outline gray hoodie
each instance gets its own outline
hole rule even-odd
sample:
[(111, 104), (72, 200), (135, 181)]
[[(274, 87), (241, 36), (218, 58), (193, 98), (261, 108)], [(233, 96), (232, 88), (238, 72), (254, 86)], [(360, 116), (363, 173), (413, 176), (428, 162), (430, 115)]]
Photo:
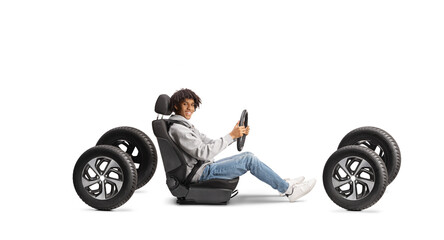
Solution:
[(180, 124), (174, 124), (170, 127), (169, 134), (172, 139), (180, 148), (184, 153), (183, 155), (187, 163), (187, 167), (186, 176), (189, 174), (198, 160), (203, 160), (204, 162), (191, 180), (191, 182), (198, 182), (203, 172), (205, 166), (214, 162), (214, 157), (222, 151), (229, 145), (235, 141), (232, 137), (228, 134), (223, 137), (214, 140), (207, 137), (196, 129), (187, 119), (180, 115), (173, 115), (168, 119), (184, 122), (192, 127), (189, 128)]

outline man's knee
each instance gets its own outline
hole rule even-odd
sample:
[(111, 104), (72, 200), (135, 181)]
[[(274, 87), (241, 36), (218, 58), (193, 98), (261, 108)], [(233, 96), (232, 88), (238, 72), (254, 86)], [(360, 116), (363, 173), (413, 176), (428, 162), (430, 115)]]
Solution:
[(260, 162), (259, 160), (253, 153), (249, 152), (244, 152), (244, 157), (247, 169), (250, 170), (259, 164), (260, 164)]
[(247, 152), (243, 152), (242, 155), (245, 157), (250, 158), (254, 157), (254, 154), (250, 152), (246, 151)]

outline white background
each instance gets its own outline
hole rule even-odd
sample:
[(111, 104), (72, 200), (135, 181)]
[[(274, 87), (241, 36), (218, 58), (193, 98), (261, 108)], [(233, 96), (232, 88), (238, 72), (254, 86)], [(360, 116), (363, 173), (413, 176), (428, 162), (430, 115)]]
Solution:
[[(188, 239), (277, 238), (294, 239), (327, 237), (333, 239), (439, 238), (443, 235), (438, 222), (443, 213), (442, 170), (444, 166), (442, 152), (443, 121), (444, 39), (444, 4), (440, 1), (149, 1), (17, 1), (0, 2), (0, 95), (1, 117), (0, 131), (1, 161), (1, 239), (47, 238), (80, 239), (126, 239), (145, 238)], [(167, 188), (161, 159), (153, 179), (124, 205), (110, 213), (93, 210), (78, 198), (72, 184), (72, 171), (77, 158), (96, 143), (101, 134), (114, 127), (125, 125), (138, 128), (147, 133), (157, 145), (150, 123), (155, 119), (154, 104), (159, 94), (168, 94), (185, 87), (194, 90), (204, 102), (191, 121), (203, 132), (214, 138), (228, 134), (244, 109), (248, 108), (251, 130), (244, 149), (252, 152), (283, 177), (315, 177), (319, 182), (311, 193), (292, 205), (278, 193), (249, 174), (242, 176), (238, 188), (241, 193), (226, 206), (178, 206)], [(402, 166), (399, 174), (376, 205), (361, 212), (348, 212), (335, 205), (327, 196), (322, 185), (323, 165), (344, 135), (355, 128), (369, 125), (384, 128), (397, 140), (402, 152)], [(233, 144), (217, 158), (237, 154)]]

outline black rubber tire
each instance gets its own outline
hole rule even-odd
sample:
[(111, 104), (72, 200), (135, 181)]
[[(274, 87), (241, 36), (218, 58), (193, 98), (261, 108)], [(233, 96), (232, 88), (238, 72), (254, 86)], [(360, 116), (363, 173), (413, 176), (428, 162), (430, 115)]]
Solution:
[[(155, 146), (149, 137), (143, 132), (135, 128), (131, 127), (127, 127), (118, 127), (110, 130), (103, 135), (98, 141), (96, 145), (110, 145), (115, 146), (121, 148), (120, 144), (127, 145), (126, 149), (122, 149), (131, 156), (133, 162), (139, 164), (138, 167), (136, 164), (137, 174), (138, 174), (137, 189), (141, 188), (150, 181), (154, 174), (156, 170), (157, 166), (157, 152)], [(138, 154), (135, 156), (133, 155), (134, 147), (138, 149)]]
[[(243, 110), (243, 111), (240, 118), (239, 125), (240, 126), (248, 127), (248, 112), (247, 110)], [(243, 135), (242, 137), (238, 138), (237, 139), (237, 147), (238, 151), (242, 151), (244, 145), (246, 140), (247, 135)]]
[[(130, 156), (117, 147), (101, 145), (90, 148), (81, 155), (75, 165), (73, 173), (73, 181), (74, 187), (79, 197), (88, 205), (99, 210), (111, 210), (120, 206), (127, 202), (131, 197), (136, 189), (137, 178), (137, 174), (135, 166)], [(86, 180), (92, 182), (88, 172), (90, 167), (87, 163), (91, 161), (95, 161), (95, 170), (103, 170), (103, 175), (109, 175), (105, 179), (102, 186), (102, 180), (98, 175), (94, 176), (97, 185), (99, 185), (99, 192), (100, 192), (107, 187), (100, 187), (105, 186), (110, 176), (109, 177), (110, 172), (119, 172), (122, 184), (120, 188), (115, 194), (110, 193), (109, 197), (102, 199), (96, 198), (100, 193), (94, 194), (94, 190), (83, 185), (83, 181)], [(108, 165), (106, 165), (106, 169), (101, 169), (97, 163), (101, 159), (112, 160), (118, 165), (117, 168), (110, 168), (107, 173)]]
[[(339, 206), (348, 210), (355, 211), (359, 211), (367, 208), (375, 204), (383, 195), (388, 184), (387, 173), (385, 165), (380, 157), (373, 151), (365, 147), (352, 145), (353, 146), (346, 146), (334, 152), (326, 162), (323, 173), (323, 182), (324, 188), (331, 200)], [(346, 197), (350, 196), (354, 193), (348, 195), (341, 193), (342, 189), (339, 188), (348, 184), (352, 188), (352, 182), (355, 183), (356, 194), (358, 194), (356, 181), (362, 180), (357, 177), (355, 181), (349, 175), (342, 180), (344, 184), (338, 184), (336, 188), (334, 187), (333, 178), (336, 172), (338, 164), (343, 160), (347, 161), (354, 158), (360, 158), (366, 161), (371, 167), (369, 178), (371, 178), (374, 184), (372, 188), (369, 192), (354, 200), (347, 199)], [(354, 174), (358, 174), (360, 172), (356, 166)]]
[(370, 145), (366, 143), (368, 148), (375, 150), (374, 147), (379, 146), (383, 151), (383, 156), (381, 151), (380, 156), (385, 164), (388, 172), (388, 183), (390, 184), (396, 177), (400, 169), (401, 163), (401, 155), (400, 150), (398, 145), (394, 139), (390, 134), (383, 130), (379, 128), (373, 127), (368, 126), (355, 129), (348, 133), (341, 141), (338, 147), (338, 149), (348, 145), (360, 145), (359, 142), (364, 141), (369, 141)]

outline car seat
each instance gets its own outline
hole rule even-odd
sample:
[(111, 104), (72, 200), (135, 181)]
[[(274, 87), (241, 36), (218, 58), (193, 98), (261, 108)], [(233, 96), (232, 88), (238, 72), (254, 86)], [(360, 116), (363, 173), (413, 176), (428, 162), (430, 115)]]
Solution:
[(162, 94), (157, 99), (155, 107), (155, 112), (162, 115), (160, 120), (158, 115), (157, 119), (152, 122), (153, 132), (157, 138), (166, 175), (166, 183), (173, 196), (177, 197), (177, 203), (182, 204), (225, 204), (238, 193), (235, 189), (239, 181), (238, 177), (230, 180), (220, 179), (215, 179), (194, 183), (188, 183), (186, 173), (186, 162), (184, 158), (183, 153), (179, 146), (171, 139), (168, 132), (171, 125), (176, 123), (167, 119), (163, 119), (163, 115), (169, 115), (172, 113), (169, 107), (170, 98), (168, 95)]

